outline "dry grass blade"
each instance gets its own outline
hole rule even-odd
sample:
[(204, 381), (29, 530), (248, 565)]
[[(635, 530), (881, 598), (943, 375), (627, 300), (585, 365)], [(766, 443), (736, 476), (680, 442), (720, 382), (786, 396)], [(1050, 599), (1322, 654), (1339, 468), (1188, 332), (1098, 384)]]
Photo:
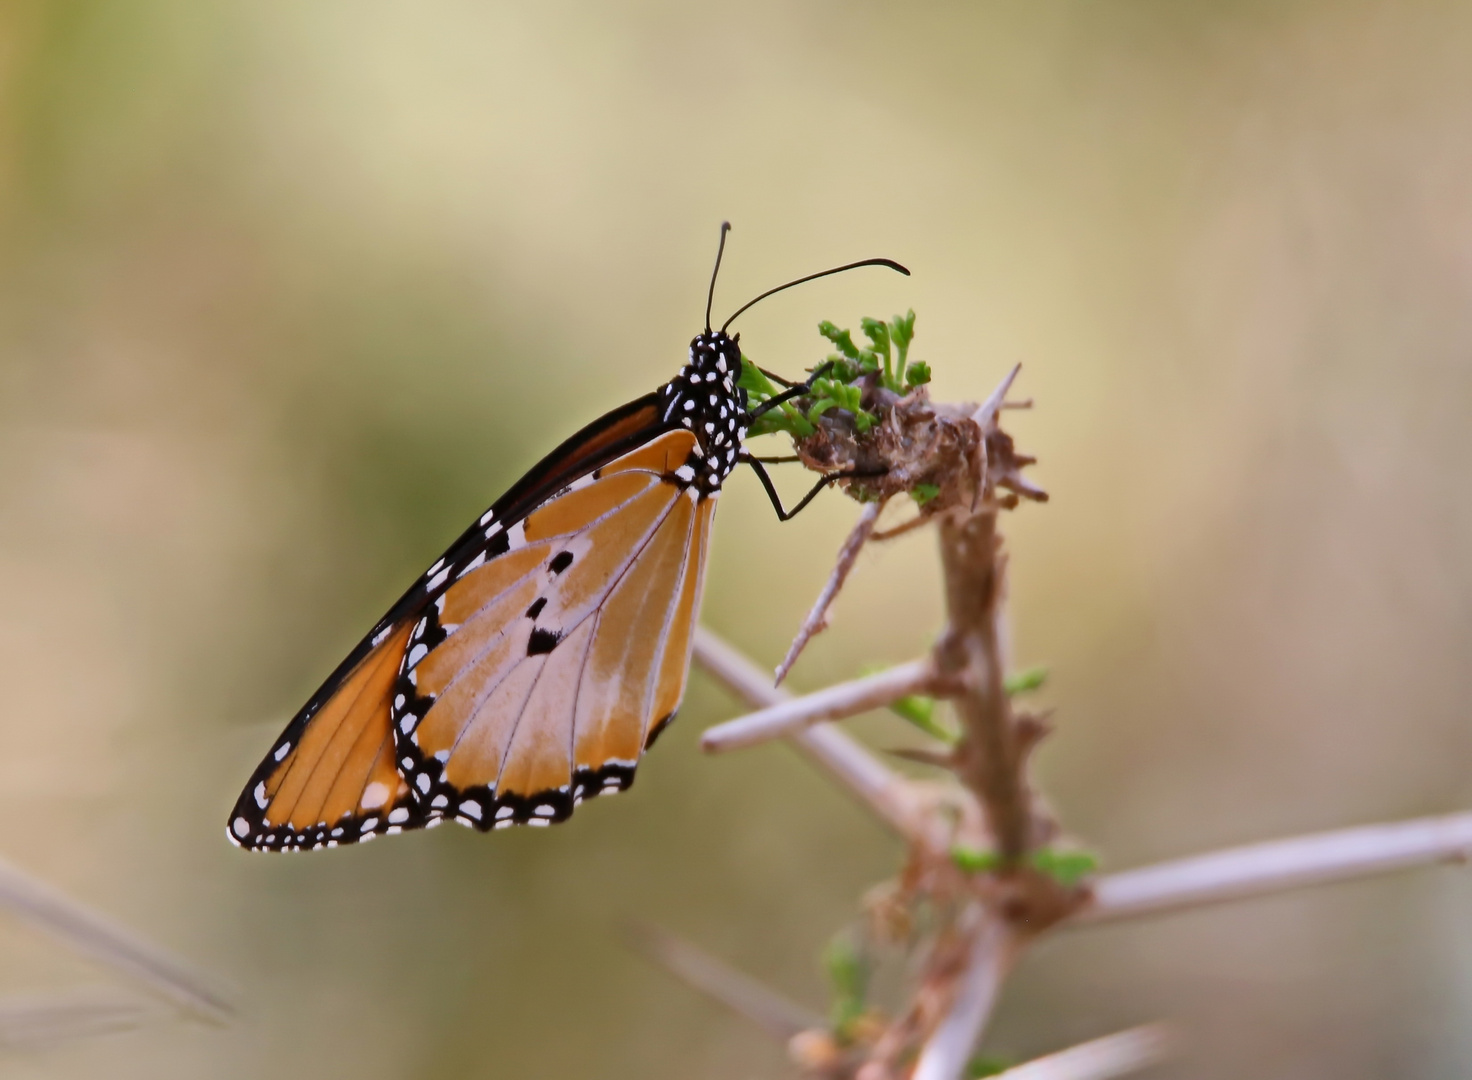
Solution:
[(162, 1016), (158, 1006), (120, 995), (97, 995), (0, 999), (0, 1047), (16, 1050), (34, 1050), (52, 1047), (81, 1039), (130, 1030)]
[(1145, 1025), (1100, 1038), (1030, 1061), (999, 1074), (996, 1080), (1111, 1080), (1138, 1072), (1167, 1060), (1172, 1051), (1172, 1038), (1169, 1030), (1163, 1025)]
[(861, 550), (874, 530), (886, 502), (881, 501), (865, 504), (859, 519), (840, 551), (828, 581), (805, 619), (784, 658), (775, 671), (774, 685), (780, 685), (811, 638), (827, 627), (826, 614), (853, 567)]
[(126, 974), (188, 1014), (213, 1022), (223, 1022), (233, 1011), (225, 997), (203, 975), (162, 948), (117, 925), (10, 864), (0, 860), (0, 906), (11, 911), (82, 952)]
[(627, 928), (627, 936), (635, 949), (688, 985), (751, 1021), (784, 1045), (801, 1032), (823, 1026), (823, 1018), (784, 997), (751, 977), (739, 972), (694, 946), (658, 927), (644, 923), (632, 923)]

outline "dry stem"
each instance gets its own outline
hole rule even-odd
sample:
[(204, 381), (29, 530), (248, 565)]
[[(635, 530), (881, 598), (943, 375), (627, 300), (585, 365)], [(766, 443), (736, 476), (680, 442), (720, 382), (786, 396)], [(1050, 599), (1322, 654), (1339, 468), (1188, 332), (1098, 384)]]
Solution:
[[(947, 430), (947, 453), (965, 449), (975, 457), (955, 462), (947, 500), (916, 519), (938, 521), (948, 624), (931, 657), (796, 699), (768, 685), (757, 667), (704, 630), (697, 634), (695, 657), (759, 711), (706, 732), (707, 749), (729, 749), (785, 734), (912, 844), (911, 858), (894, 891), (899, 904), (927, 897), (947, 916), (921, 966), (918, 988), (904, 1011), (868, 1049), (868, 1061), (859, 1066), (851, 1056), (824, 1068), (823, 1075), (888, 1080), (904, 1070), (905, 1055), (923, 1041), (911, 1080), (958, 1080), (983, 1030), (1006, 975), (1031, 939), (1061, 921), (1075, 927), (1166, 912), (1437, 862), (1472, 858), (1472, 813), (1351, 829), (1256, 844), (1104, 876), (1087, 888), (1070, 888), (1031, 867), (1028, 857), (1052, 840), (1057, 827), (1028, 782), (1027, 757), (1045, 727), (1014, 712), (1005, 685), (1008, 658), (1004, 615), (1006, 560), (997, 518), (1020, 498), (1046, 499), (1020, 472), (1032, 459), (1015, 452), (1012, 441), (997, 425), (1015, 369), (979, 409), (931, 406), (922, 394), (905, 399), (910, 412), (886, 434), (897, 447), (929, 417)], [(952, 768), (970, 796), (957, 800), (894, 774), (829, 721), (921, 692), (952, 697), (963, 731), (954, 755), (926, 759)], [(1166, 1046), (1160, 1028), (1128, 1031), (1031, 1062), (1005, 1074), (1020, 1080), (1105, 1080), (1159, 1061)], [(864, 541), (876, 537), (877, 508), (870, 507), (846, 544), (836, 569), (781, 670), (816, 628)], [(951, 846), (985, 835), (1000, 866), (994, 873), (962, 875), (950, 861)], [(806, 451), (852, 452), (839, 440)], [(962, 481), (975, 484), (974, 496), (961, 491)], [(976, 434), (962, 432), (966, 420), (975, 421)]]
[(1169, 1057), (1174, 1040), (1169, 1029), (1163, 1025), (1153, 1024), (1130, 1029), (1097, 1039), (1030, 1061), (1000, 1073), (995, 1080), (1113, 1080), (1161, 1063)]
[(1091, 902), (1070, 921), (1077, 926), (1168, 912), (1309, 886), (1386, 873), (1426, 864), (1472, 859), (1472, 812), (1351, 828), (1242, 846), (1107, 875), (1093, 882)]
[(858, 521), (843, 545), (827, 583), (805, 619), (784, 658), (775, 671), (774, 685), (780, 685), (810, 639), (818, 633), (827, 628), (826, 613), (853, 567), (862, 548), (873, 532), (886, 501), (882, 500), (865, 505)]
[[(899, 835), (917, 844), (927, 844), (933, 827), (909, 783), (845, 733), (830, 724), (794, 732), (790, 741), (848, 790)], [(696, 629), (693, 649), (695, 661), (753, 707), (777, 705), (792, 699), (789, 693), (773, 686), (761, 668), (703, 626)]]
[(711, 727), (701, 737), (701, 747), (708, 752), (721, 752), (744, 748), (790, 734), (819, 722), (846, 718), (886, 705), (910, 695), (936, 693), (938, 682), (933, 665), (927, 658), (899, 665), (866, 677), (845, 682), (765, 708), (732, 721)]
[(1019, 953), (1021, 944), (1013, 928), (1003, 921), (984, 912), (975, 933), (965, 966), (955, 988), (951, 1007), (929, 1038), (913, 1073), (912, 1080), (952, 1080), (963, 1075), (976, 1043), (978, 1034), (993, 1009), (1003, 983)]

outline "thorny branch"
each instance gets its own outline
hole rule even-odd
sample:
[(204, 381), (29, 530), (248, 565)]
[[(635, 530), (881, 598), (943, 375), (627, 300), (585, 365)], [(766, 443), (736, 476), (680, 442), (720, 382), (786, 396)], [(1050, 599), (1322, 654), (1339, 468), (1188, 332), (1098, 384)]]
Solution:
[[(849, 489), (869, 503), (778, 675), (817, 629), (863, 546), (932, 522), (938, 527), (948, 624), (929, 656), (798, 698), (774, 687), (753, 663), (707, 630), (697, 631), (694, 659), (757, 711), (707, 731), (706, 750), (734, 749), (784, 735), (910, 844), (910, 856), (897, 882), (872, 894), (867, 907), (872, 935), (915, 949), (920, 959), (909, 1000), (892, 1020), (876, 1016), (855, 1030), (815, 1028), (788, 1041), (794, 1059), (808, 1074), (840, 1080), (956, 1080), (963, 1075), (1007, 976), (1033, 939), (1058, 925), (1079, 927), (1472, 856), (1472, 813), (1305, 836), (1195, 856), (1073, 884), (1043, 870), (1039, 858), (1058, 839), (1059, 827), (1028, 780), (1028, 758), (1048, 729), (1041, 719), (1015, 710), (1007, 690), (1006, 557), (999, 522), (1001, 511), (1048, 497), (1021, 473), (1032, 462), (998, 425), (1003, 410), (1032, 404), (1006, 402), (1015, 368), (980, 407), (932, 405), (921, 386), (895, 403), (867, 441), (833, 423), (797, 443), (798, 456), (814, 470), (873, 469), (876, 454), (888, 468), (881, 480), (852, 481)], [(918, 693), (949, 699), (962, 725), (956, 746), (918, 752), (915, 758), (950, 769), (960, 784), (948, 787), (912, 780), (892, 770), (830, 722)], [(1009, 1070), (1019, 1080), (1095, 1080), (1124, 1075), (1161, 1060), (1168, 1047), (1161, 1028), (1147, 1027), (1096, 1040)], [(935, 493), (909, 523), (889, 531), (876, 530), (881, 504), (920, 476)], [(924, 906), (933, 926), (924, 938), (915, 935), (913, 913)], [(962, 851), (981, 852), (986, 859), (963, 870)]]

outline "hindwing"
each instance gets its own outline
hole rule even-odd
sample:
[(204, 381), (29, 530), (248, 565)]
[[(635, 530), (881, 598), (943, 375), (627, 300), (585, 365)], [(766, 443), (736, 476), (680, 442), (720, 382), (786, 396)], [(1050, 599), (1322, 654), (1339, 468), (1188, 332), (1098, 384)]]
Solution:
[(715, 497), (676, 476), (696, 445), (690, 432), (675, 429), (588, 476), (526, 515), (500, 554), (483, 562), (474, 557), (414, 627), (394, 701), (393, 724), (400, 769), (429, 821), (445, 816), (482, 829), (563, 821), (584, 798), (628, 788), (642, 752), (674, 714), (682, 697)]

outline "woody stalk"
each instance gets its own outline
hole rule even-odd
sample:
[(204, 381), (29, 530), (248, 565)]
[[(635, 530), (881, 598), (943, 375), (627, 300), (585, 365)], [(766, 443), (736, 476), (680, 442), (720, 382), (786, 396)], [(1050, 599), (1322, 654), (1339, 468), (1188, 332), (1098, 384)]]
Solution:
[[(777, 672), (778, 684), (809, 639), (826, 625), (826, 610), (865, 546), (923, 526), (935, 529), (944, 576), (946, 625), (928, 656), (796, 698), (779, 687), (760, 667), (702, 627), (695, 639), (695, 662), (755, 711), (706, 731), (701, 743), (708, 752), (728, 752), (783, 737), (904, 841), (909, 852), (898, 878), (866, 897), (865, 934), (873, 943), (903, 950), (916, 960), (906, 997), (890, 1015), (881, 1015), (858, 992), (825, 1021), (688, 945), (647, 928), (639, 946), (676, 976), (786, 1041), (794, 1062), (809, 1076), (846, 1080), (951, 1080), (996, 1072), (975, 1054), (1003, 984), (1030, 944), (1046, 933), (1468, 857), (1472, 852), (1472, 813), (1355, 828), (1209, 853), (1122, 873), (1091, 876), (1092, 861), (1073, 853), (1029, 776), (1031, 753), (1049, 730), (1044, 718), (1017, 707), (1007, 652), (1007, 555), (1000, 526), (1004, 512), (1048, 497), (1022, 474), (1034, 460), (1018, 451), (1001, 423), (1007, 409), (1030, 406), (1006, 400), (1018, 369), (1013, 369), (980, 407), (934, 404), (927, 393), (928, 369), (905, 361), (914, 313), (887, 324), (864, 320), (874, 351), (855, 349), (847, 333), (824, 323), (822, 331), (840, 350), (831, 380), (818, 380), (812, 398), (768, 415), (793, 438), (798, 459), (816, 472), (846, 474), (845, 487), (865, 506), (822, 593)], [(953, 730), (927, 722), (935, 743), (903, 755), (949, 773), (950, 783), (907, 778), (831, 721), (913, 700), (916, 694), (949, 701), (959, 725)], [(1152, 1025), (1107, 1036), (1005, 1071), (1019, 1080), (1085, 1080), (1126, 1075), (1163, 1059), (1172, 1039)], [(902, 525), (880, 530), (880, 514), (903, 494), (919, 507)], [(757, 368), (746, 367), (742, 379), (756, 399), (776, 391)], [(899, 364), (890, 363), (890, 345), (899, 345)]]

